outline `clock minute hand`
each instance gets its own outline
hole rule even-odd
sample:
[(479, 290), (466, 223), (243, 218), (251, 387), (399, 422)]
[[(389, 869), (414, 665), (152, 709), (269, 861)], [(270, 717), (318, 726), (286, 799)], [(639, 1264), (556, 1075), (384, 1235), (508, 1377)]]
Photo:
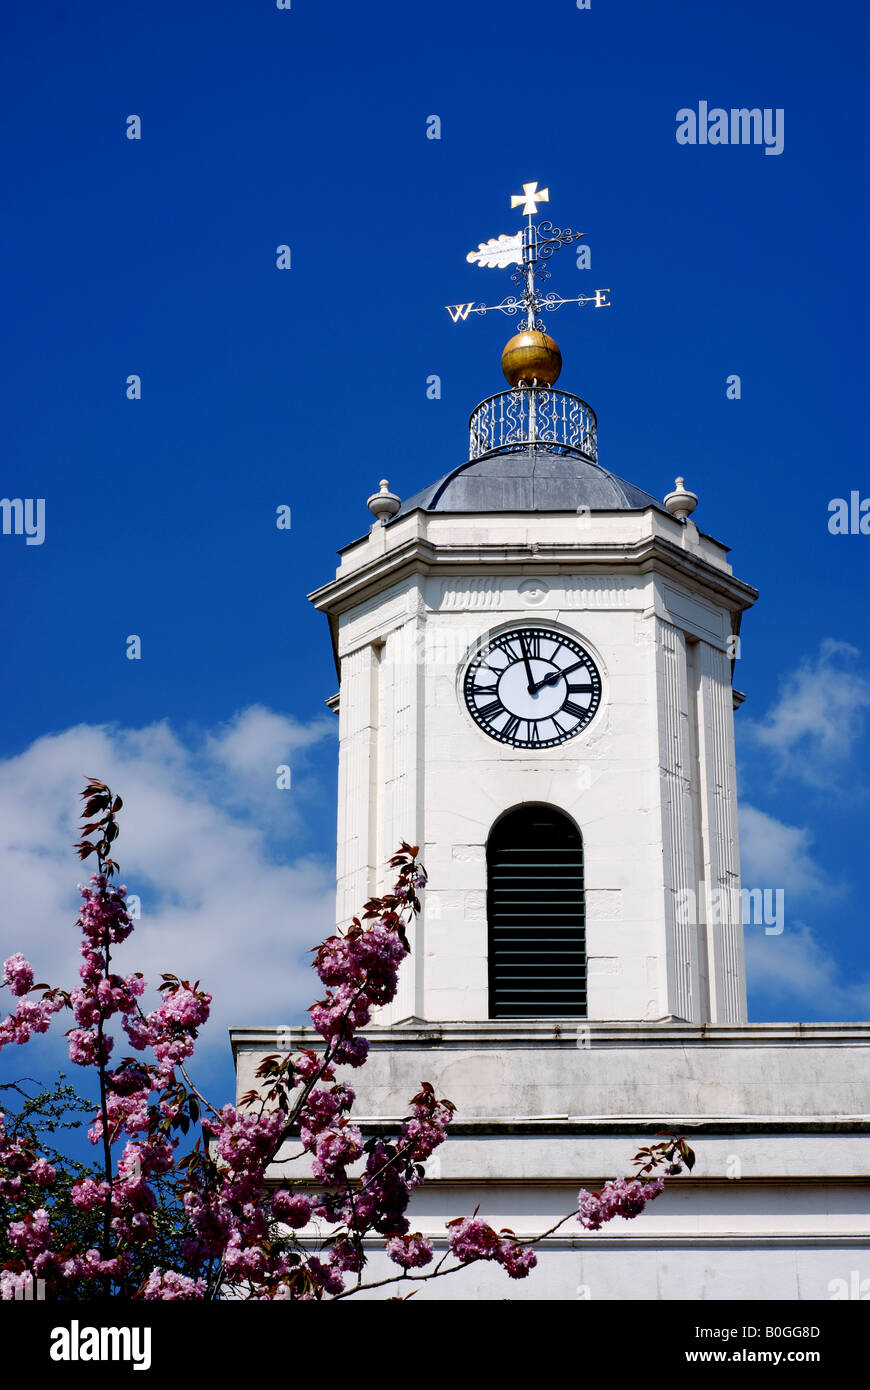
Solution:
[(549, 685), (553, 685), (564, 676), (577, 669), (586, 665), (584, 661), (579, 661), (566, 668), (553, 671), (542, 679), (534, 683), (530, 688), (530, 693), (534, 693), (545, 686)]
[(528, 681), (528, 693), (533, 694), (536, 688), (526, 645), (524, 638), (520, 635), (519, 643), (525, 665)]

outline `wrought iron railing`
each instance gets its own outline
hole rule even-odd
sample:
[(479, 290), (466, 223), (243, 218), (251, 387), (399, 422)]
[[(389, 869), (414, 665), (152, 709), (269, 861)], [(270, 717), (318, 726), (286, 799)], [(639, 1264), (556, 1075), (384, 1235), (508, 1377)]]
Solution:
[(479, 404), (470, 417), (470, 458), (475, 459), (488, 454), (513, 451), (528, 444), (544, 445), (550, 452), (575, 454), (597, 463), (597, 418), (591, 407), (579, 397), (551, 388), (519, 387), (492, 396)]

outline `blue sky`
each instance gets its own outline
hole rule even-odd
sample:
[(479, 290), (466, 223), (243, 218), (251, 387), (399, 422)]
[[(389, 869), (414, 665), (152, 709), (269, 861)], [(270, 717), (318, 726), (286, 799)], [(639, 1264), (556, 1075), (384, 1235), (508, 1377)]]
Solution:
[[(131, 887), (141, 887), (152, 934), (139, 948), (154, 973), (182, 958), (220, 990), (238, 989), (235, 1021), (281, 1021), (309, 998), (295, 962), (328, 930), (335, 820), (335, 722), (322, 703), (337, 688), (326, 625), (304, 596), (331, 576), (336, 549), (366, 531), (365, 499), (383, 475), (406, 496), (465, 458), (467, 412), (499, 386), (505, 319), (452, 324), (442, 307), (491, 290), (464, 252), (514, 224), (506, 199), (531, 178), (550, 188), (553, 219), (586, 231), (591, 270), (562, 251), (552, 285), (566, 296), (609, 285), (613, 310), (564, 310), (548, 324), (564, 351), (563, 383), (597, 409), (602, 463), (660, 497), (681, 473), (700, 497), (697, 524), (731, 545), (735, 571), (762, 591), (746, 623), (736, 682), (749, 696), (738, 716), (746, 880), (787, 889), (784, 935), (749, 940), (751, 1016), (758, 1019), (868, 1017), (865, 885), (870, 647), (867, 616), (870, 536), (828, 534), (829, 499), (870, 492), (867, 463), (866, 14), (860, 6), (738, 2), (725, 7), (559, 0), (421, 6), (294, 0), (288, 12), (267, 1), (77, 8), (51, 1), (8, 12), (0, 70), (7, 135), (3, 152), (3, 495), (46, 499), (45, 543), (0, 535), (4, 630), (0, 846), (8, 893), (2, 952), (32, 947), (42, 970), (75, 964), (71, 920), (73, 793), (83, 774), (115, 778), (131, 809), (119, 849)], [(702, 102), (785, 110), (784, 149), (677, 145), (675, 112)], [(292, 761), (293, 792), (278, 798), (273, 767)], [(257, 995), (251, 955), (270, 960), (270, 983)], [(277, 505), (292, 507), (292, 530), (275, 529)], [(142, 660), (125, 659), (127, 635), (142, 637)], [(277, 245), (292, 246), (292, 270), (276, 269)], [(741, 400), (725, 400), (728, 374), (741, 375)], [(142, 140), (125, 138), (127, 115), (141, 116)], [(124, 394), (131, 373), (142, 376), (142, 400)], [(216, 1050), (215, 1075), (230, 1086), (225, 1054)], [(441, 399), (426, 399), (429, 375), (441, 376)], [(441, 140), (425, 138), (431, 114), (441, 117)]]

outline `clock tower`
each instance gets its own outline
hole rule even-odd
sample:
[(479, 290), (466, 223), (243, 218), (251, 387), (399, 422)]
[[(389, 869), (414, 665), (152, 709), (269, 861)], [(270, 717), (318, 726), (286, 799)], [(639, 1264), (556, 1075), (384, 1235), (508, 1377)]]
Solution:
[[(866, 1024), (757, 1024), (747, 1022), (733, 718), (742, 696), (731, 684), (741, 619), (757, 593), (733, 573), (726, 546), (694, 524), (698, 498), (679, 479), (663, 501), (617, 474), (599, 454), (596, 413), (583, 399), (556, 386), (562, 358), (540, 317), (569, 303), (607, 309), (609, 288), (569, 301), (542, 290), (552, 254), (580, 235), (534, 218), (549, 192), (529, 183), (512, 201), (527, 218), (522, 230), (483, 242), (467, 259), (487, 269), (512, 268), (517, 292), (497, 303), (450, 306), (453, 322), (500, 311), (520, 326), (502, 353), (506, 386), (471, 412), (468, 457), (404, 501), (384, 481), (367, 502), (375, 524), (343, 550), (335, 577), (310, 596), (329, 621), (341, 689), (329, 702), (340, 718), (337, 921), (343, 927), (369, 897), (390, 890), (389, 858), (403, 840), (417, 844), (429, 878), (395, 1001), (367, 1031), (370, 1057), (349, 1079), (356, 1093), (355, 1121), (372, 1136), (399, 1122), (422, 1079), (457, 1105), (449, 1141), (431, 1160), (410, 1212), (412, 1223), (443, 1249), (446, 1220), (472, 1211), (527, 1238), (545, 1233), (534, 1278), (508, 1290), (501, 1270), (485, 1263), (418, 1290), (422, 1298), (822, 1298), (851, 1269), (864, 1236)], [(691, 1178), (667, 1179), (667, 1191), (643, 1216), (593, 1232), (557, 1225), (586, 1187), (629, 1173), (633, 1153), (662, 1129), (687, 1134), (699, 1159)], [(257, 1064), (269, 1052), (323, 1045), (312, 1028), (233, 1028), (239, 1095), (256, 1083)]]
[[(530, 183), (516, 200), (528, 217), (522, 232), (483, 243), (468, 259), (496, 269), (512, 265), (520, 292), (496, 305), (452, 306), (453, 319), (497, 310), (525, 320), (502, 354), (508, 388), (480, 403), (470, 417), (469, 458), (402, 503), (384, 482), (368, 503), (377, 520), (367, 535), (344, 549), (335, 579), (310, 596), (330, 620), (340, 679), (338, 921), (344, 924), (368, 896), (386, 890), (385, 863), (402, 838), (418, 845), (431, 878), (414, 952), (388, 1022), (540, 1017), (732, 1023), (746, 1019), (736, 806), (732, 671), (740, 620), (756, 592), (733, 575), (726, 548), (689, 519), (698, 499), (680, 481), (664, 503), (613, 473), (599, 460), (596, 413), (585, 401), (556, 387), (562, 356), (538, 317), (569, 302), (609, 308), (609, 289), (570, 302), (539, 289), (552, 253), (579, 235), (533, 219), (537, 202), (549, 195)], [(560, 855), (546, 847), (545, 820), (552, 836), (569, 838)]]
[[(491, 1018), (488, 962), (494, 886), (490, 837), (505, 815), (531, 805), (556, 811), (577, 830), (582, 848), (584, 949), (589, 1018), (737, 1022), (745, 1018), (731, 678), (735, 633), (755, 593), (732, 574), (725, 547), (596, 462), (593, 412), (580, 401), (552, 388), (518, 387), (477, 410), (523, 410), (536, 393), (538, 435), (479, 454), (403, 504), (390, 520), (344, 551), (336, 579), (312, 597), (330, 617), (340, 670), (338, 919), (346, 922), (369, 895), (386, 889), (385, 863), (402, 838), (418, 844), (430, 876), (419, 937), (392, 1019)], [(590, 425), (580, 447), (571, 444), (561, 416), (582, 411)], [(541, 396), (557, 421), (559, 439), (542, 438)], [(678, 490), (675, 503), (691, 507), (695, 498)]]

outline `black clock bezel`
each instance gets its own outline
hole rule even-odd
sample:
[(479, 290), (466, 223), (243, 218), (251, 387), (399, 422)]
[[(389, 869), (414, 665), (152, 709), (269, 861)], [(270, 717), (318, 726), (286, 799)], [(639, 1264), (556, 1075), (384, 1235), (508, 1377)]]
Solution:
[[(468, 713), (475, 725), (490, 738), (506, 746), (528, 751), (533, 751), (560, 746), (568, 742), (588, 727), (600, 707), (603, 694), (603, 684), (601, 674), (594, 658), (576, 637), (554, 627), (537, 624), (522, 624), (507, 628), (486, 638), (476, 650), (466, 667), (462, 681), (463, 699)], [(518, 720), (518, 725), (512, 725), (510, 718), (504, 732), (496, 729), (481, 715), (473, 698), (475, 675), (489, 654), (502, 643), (515, 639), (520, 633), (553, 641), (568, 648), (584, 664), (592, 682), (592, 696), (588, 708), (571, 728), (554, 737), (546, 739), (516, 738), (517, 728), (525, 725), (528, 736), (533, 725), (552, 722), (559, 728), (553, 715), (548, 715), (540, 720), (531, 720), (522, 716), (512, 715), (511, 719)], [(515, 734), (507, 732), (512, 727)]]

